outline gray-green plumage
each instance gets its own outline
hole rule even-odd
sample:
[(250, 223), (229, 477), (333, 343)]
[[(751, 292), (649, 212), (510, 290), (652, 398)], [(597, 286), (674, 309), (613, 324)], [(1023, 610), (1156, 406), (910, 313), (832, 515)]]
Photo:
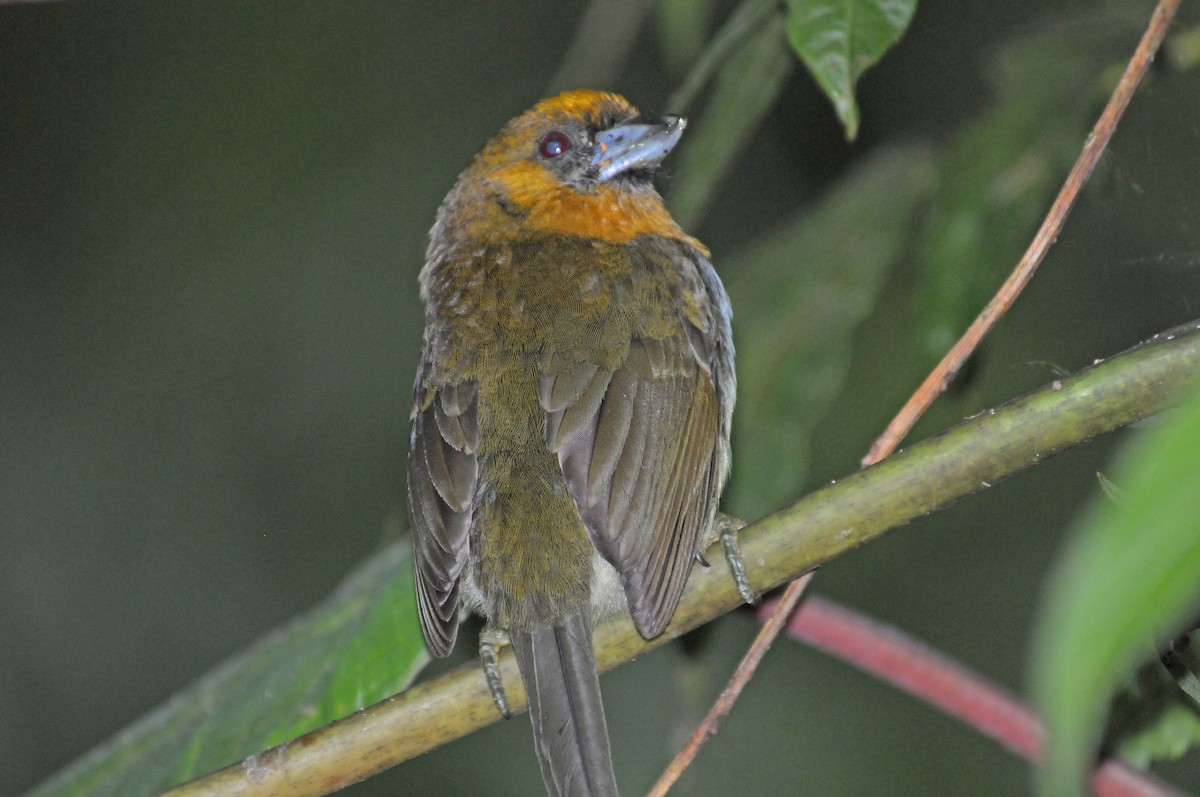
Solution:
[[(675, 226), (650, 182), (651, 172), (682, 130), (682, 120), (635, 124), (636, 111), (614, 95), (578, 91), (545, 102), (505, 127), (465, 171), (441, 208), (421, 278), (427, 325), (414, 394), (408, 480), (420, 617), (431, 653), (448, 655), (457, 634), (460, 603), (484, 616), (490, 628), (509, 632), (525, 682), (544, 779), (551, 795), (616, 795), (592, 646), (591, 624), (612, 612), (627, 611), (646, 638), (660, 634), (677, 606), (698, 548), (710, 529), (729, 466), (729, 429), (735, 389), (728, 299), (701, 246)], [(555, 135), (553, 152), (541, 146)]]

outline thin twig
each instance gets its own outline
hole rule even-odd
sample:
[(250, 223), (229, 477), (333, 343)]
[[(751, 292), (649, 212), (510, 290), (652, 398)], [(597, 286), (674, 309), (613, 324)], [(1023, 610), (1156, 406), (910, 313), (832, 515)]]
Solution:
[(950, 382), (984, 337), (1007, 311), (1029, 282), (1058, 236), (1075, 201), (1111, 138), (1133, 95), (1148, 69), (1177, 10), (1180, 0), (1160, 0), (1145, 32), (1127, 67), (1042, 224), (1014, 270), (982, 312), (910, 398), (876, 441), (862, 460), (863, 468), (872, 465), (890, 454)]
[[(741, 662), (727, 685), (704, 719), (682, 749), (675, 757), (648, 793), (648, 797), (663, 797), (691, 763), (706, 740), (717, 732), (769, 648), (770, 641), (777, 637), (787, 619), (800, 601), (814, 573), (810, 572), (790, 583), (782, 598), (771, 605), (777, 609), (766, 621), (754, 643)], [(757, 642), (764, 637), (769, 638), (768, 644), (760, 646)]]
[[(1045, 736), (1039, 720), (1027, 706), (972, 671), (896, 629), (817, 596), (812, 596), (792, 615), (786, 626), (789, 635), (912, 695), (962, 722), (1035, 764), (1042, 760)], [(1100, 762), (1091, 777), (1092, 792), (1099, 797), (1180, 797), (1180, 793), (1147, 774), (1112, 759)], [(757, 614), (766, 625), (778, 622), (780, 602), (763, 605)]]

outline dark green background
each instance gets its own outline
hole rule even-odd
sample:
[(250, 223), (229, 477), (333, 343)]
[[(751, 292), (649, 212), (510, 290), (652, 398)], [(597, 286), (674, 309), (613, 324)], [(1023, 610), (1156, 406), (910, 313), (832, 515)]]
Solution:
[[(582, 4), (478, 2), (403, 3), (75, 2), (0, 7), (0, 679), (0, 794), (19, 793), (104, 739), (252, 640), (317, 601), (386, 537), (389, 520), (402, 516), (408, 395), (422, 326), (415, 280), (436, 206), (468, 158), (497, 127), (543, 94), (572, 38)], [(1200, 80), (1161, 68), (1139, 98), (1046, 268), (988, 345), (971, 391), (944, 401), (922, 428), (930, 431), (1053, 378), (1052, 365), (1072, 370), (1200, 313), (1200, 224), (1195, 187), (1200, 168)], [(1026, 765), (939, 714), (810, 651), (783, 643), (688, 778), (694, 794), (1005, 795), (1028, 791)], [(1017, 691), (1023, 687), (1029, 627), (1045, 572), (1116, 441), (1106, 440), (1076, 451), (824, 568), (815, 588), (894, 622)], [(812, 201), (854, 161), (885, 141), (920, 138), (938, 144), (987, 103), (987, 57), (1001, 42), (1075, 6), (1065, 3), (924, 0), (908, 35), (862, 83), (863, 133), (853, 148), (844, 142), (828, 105), (798, 70), (769, 120), (738, 161), (697, 233), (721, 259), (778, 219)], [(686, 665), (677, 648), (658, 652), (603, 679), (619, 779), (631, 795), (647, 787), (688, 725), (670, 707), (715, 690), (755, 629), (738, 617), (719, 624), (702, 664)], [(904, 331), (905, 278), (896, 277), (881, 310), (858, 333), (846, 391), (819, 432), (809, 485), (847, 473), (922, 373)], [(531, 794), (540, 788), (525, 719), (494, 727), (352, 789), (347, 794)], [(662, 66), (654, 25), (647, 24), (628, 65), (610, 87), (655, 110), (679, 81)], [(735, 446), (738, 479), (754, 478), (754, 453)], [(1182, 784), (1200, 785), (1196, 761), (1167, 768)], [(770, 507), (736, 507), (751, 516)]]

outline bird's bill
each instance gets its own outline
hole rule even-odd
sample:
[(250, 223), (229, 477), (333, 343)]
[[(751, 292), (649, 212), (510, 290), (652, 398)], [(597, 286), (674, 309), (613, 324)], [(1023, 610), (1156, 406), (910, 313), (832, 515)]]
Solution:
[(600, 181), (606, 181), (629, 170), (655, 167), (670, 153), (677, 143), (686, 125), (686, 119), (678, 116), (665, 116), (658, 120), (633, 122), (617, 126), (597, 133), (595, 137), (596, 152), (592, 164)]

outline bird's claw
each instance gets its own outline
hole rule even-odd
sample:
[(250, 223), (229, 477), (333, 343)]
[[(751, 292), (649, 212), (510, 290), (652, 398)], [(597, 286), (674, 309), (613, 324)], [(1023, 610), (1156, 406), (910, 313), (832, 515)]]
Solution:
[(485, 629), (480, 636), (479, 650), (484, 672), (484, 676), (495, 706), (504, 719), (508, 719), (512, 716), (508, 704), (502, 680), (497, 657), (499, 649), (508, 642), (507, 637), (503, 632), (492, 629)]
[(719, 528), (719, 538), (737, 588), (739, 595), (747, 605), (757, 605), (759, 599), (752, 588), (747, 575), (744, 561), (741, 554), (738, 542), (738, 533), (747, 523), (731, 516), (718, 514), (715, 520)]

